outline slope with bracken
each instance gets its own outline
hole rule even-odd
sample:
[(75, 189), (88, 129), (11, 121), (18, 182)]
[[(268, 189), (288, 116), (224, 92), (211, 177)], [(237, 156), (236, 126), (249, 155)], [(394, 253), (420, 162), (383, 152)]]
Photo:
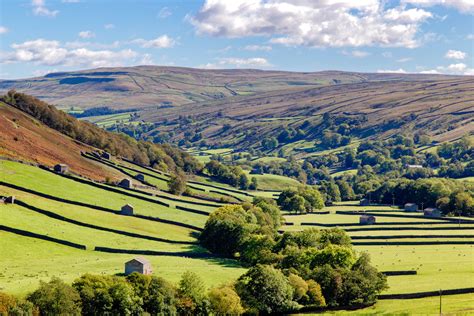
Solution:
[(116, 155), (124, 157), (141, 164), (156, 166), (164, 170), (175, 171), (182, 168), (191, 173), (200, 164), (186, 153), (167, 145), (157, 145), (147, 142), (137, 141), (127, 136), (105, 131), (90, 123), (80, 121), (33, 97), (12, 91), (0, 99), (0, 155), (43, 164), (50, 166), (59, 163), (69, 164), (71, 171), (94, 179), (103, 180), (107, 177), (117, 178), (117, 172), (109, 170), (103, 166), (80, 156), (82, 151), (104, 150)]

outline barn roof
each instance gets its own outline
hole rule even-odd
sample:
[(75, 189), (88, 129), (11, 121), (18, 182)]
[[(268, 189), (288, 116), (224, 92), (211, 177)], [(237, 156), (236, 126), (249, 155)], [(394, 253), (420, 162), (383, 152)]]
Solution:
[(137, 261), (143, 264), (144, 265), (150, 264), (150, 262), (146, 259), (142, 257), (137, 257), (127, 262), (128, 263), (132, 262), (133, 261)]

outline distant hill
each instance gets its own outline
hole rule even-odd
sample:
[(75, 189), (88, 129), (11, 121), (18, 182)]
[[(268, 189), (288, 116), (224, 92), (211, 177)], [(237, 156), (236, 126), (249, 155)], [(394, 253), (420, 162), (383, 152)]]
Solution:
[[(103, 125), (113, 130), (120, 130), (132, 136), (162, 142), (173, 142), (185, 147), (194, 147), (201, 145), (216, 147), (229, 147), (239, 150), (262, 149), (262, 139), (280, 138), (276, 150), (284, 147), (290, 151), (313, 152), (325, 149), (321, 142), (324, 132), (338, 133), (327, 137), (349, 137), (353, 141), (366, 138), (385, 138), (391, 135), (402, 133), (426, 135), (436, 142), (450, 141), (474, 132), (474, 77), (410, 74), (371, 74), (333, 71), (303, 72), (266, 71), (245, 69), (231, 70), (210, 70), (174, 67), (140, 66), (125, 68), (104, 68), (72, 72), (54, 73), (42, 77), (20, 80), (0, 80), (0, 91), (12, 89), (31, 94), (64, 110), (74, 112), (96, 107), (106, 107), (113, 110), (133, 111), (133, 115), (109, 115)], [(101, 121), (99, 116), (94, 116), (91, 121)]]
[(17, 80), (0, 80), (0, 93), (5, 93), (12, 88), (37, 97), (44, 101), (63, 107), (78, 107), (87, 108), (101, 106), (107, 106), (115, 108), (180, 106), (184, 104), (220, 100), (235, 96), (257, 95), (263, 92), (288, 90), (341, 84), (388, 80), (429, 80), (433, 78), (444, 78), (448, 76), (388, 74), (366, 74), (336, 71), (306, 72), (266, 71), (248, 69), (214, 70), (174, 67), (145, 66), (136, 67), (106, 68), (69, 72), (51, 73), (41, 77)]

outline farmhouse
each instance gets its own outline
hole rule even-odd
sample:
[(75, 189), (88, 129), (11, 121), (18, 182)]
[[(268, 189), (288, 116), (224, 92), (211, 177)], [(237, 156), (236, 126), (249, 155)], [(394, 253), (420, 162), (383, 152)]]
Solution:
[(359, 219), (360, 224), (371, 225), (375, 224), (376, 220), (376, 218), (374, 216), (370, 215), (361, 215)]
[(135, 175), (135, 179), (139, 181), (144, 181), (145, 179), (145, 178), (143, 174), (139, 173), (140, 174)]
[(65, 164), (56, 164), (54, 167), (54, 171), (58, 173), (63, 174), (67, 173), (69, 169), (67, 165)]
[(131, 260), (125, 263), (125, 275), (128, 275), (134, 272), (137, 272), (145, 275), (149, 275), (152, 274), (152, 267), (150, 262), (144, 258), (140, 257)]
[(123, 206), (122, 207), (120, 213), (120, 214), (125, 215), (133, 215), (134, 209), (132, 205), (128, 204), (127, 204)]
[(4, 201), (5, 203), (6, 204), (11, 203), (9, 204), (14, 204), (15, 202), (15, 196), (10, 196), (6, 197)]
[(131, 188), (132, 186), (132, 181), (129, 179), (124, 179), (120, 181), (119, 186), (126, 188)]
[(435, 208), (426, 208), (424, 211), (424, 215), (425, 217), (440, 218), (441, 216), (441, 211), (439, 209)]
[(414, 203), (406, 203), (404, 206), (404, 210), (408, 212), (417, 212), (418, 210), (418, 205)]
[(363, 198), (365, 199), (361, 199), (360, 202), (360, 206), (369, 206), (370, 204), (370, 203), (369, 199)]
[(111, 154), (107, 152), (103, 152), (101, 155), (102, 158), (109, 160), (111, 159)]

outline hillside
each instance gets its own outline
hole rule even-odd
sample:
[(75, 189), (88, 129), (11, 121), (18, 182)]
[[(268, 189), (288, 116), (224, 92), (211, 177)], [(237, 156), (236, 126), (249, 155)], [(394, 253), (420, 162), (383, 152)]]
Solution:
[[(142, 117), (147, 121), (162, 123), (157, 129), (149, 131), (146, 135), (159, 135), (164, 132), (173, 132), (171, 139), (177, 141), (184, 139), (192, 146), (194, 134), (200, 133), (207, 143), (219, 147), (228, 147), (240, 149), (258, 148), (264, 138), (278, 137), (285, 128), (303, 132), (299, 137), (295, 137), (291, 140), (283, 140), (282, 145), (304, 140), (304, 146), (311, 151), (317, 150), (317, 141), (321, 139), (324, 131), (336, 132), (342, 136), (348, 136), (354, 139), (367, 138), (381, 139), (401, 132), (426, 134), (436, 141), (451, 141), (474, 131), (474, 77), (459, 77), (446, 80), (422, 81), (388, 81), (357, 83), (306, 88), (301, 88), (294, 90), (262, 93), (256, 96), (240, 97), (228, 100), (185, 105), (178, 108), (170, 108), (159, 111), (147, 111)], [(181, 115), (187, 115), (187, 122)], [(344, 130), (340, 129), (343, 124)]]
[(91, 151), (93, 148), (70, 138), (50, 128), (23, 112), (0, 101), (0, 156), (51, 166), (61, 162), (67, 164), (74, 173), (81, 174), (91, 179), (102, 180), (106, 178), (117, 179), (120, 173), (90, 160), (85, 159), (80, 155), (81, 151)]
[[(240, 151), (251, 149), (265, 149), (261, 142), (265, 139), (279, 138), (280, 145), (271, 152), (283, 149), (304, 158), (305, 154), (340, 147), (338, 143), (328, 147), (321, 144), (324, 131), (337, 133), (336, 137), (349, 137), (353, 143), (365, 138), (382, 139), (401, 132), (411, 134), (426, 134), (435, 142), (452, 141), (474, 131), (472, 120), (474, 112), (474, 79), (471, 75), (462, 77), (438, 75), (392, 74), (369, 74), (333, 71), (300, 73), (294, 72), (250, 70), (211, 70), (171, 67), (139, 66), (126, 68), (104, 68), (81, 71), (49, 74), (43, 77), (21, 80), (0, 80), (0, 90), (16, 89), (33, 95), (71, 113), (80, 113), (89, 108), (100, 107), (105, 109), (81, 118), (92, 121), (110, 130), (119, 130), (140, 139), (150, 139), (156, 142), (171, 142), (186, 147), (203, 146), (207, 147), (230, 148)], [(288, 129), (292, 137), (283, 137), (279, 134)]]
[[(188, 154), (174, 147), (167, 145), (161, 145), (143, 141), (138, 141), (125, 135), (106, 131), (95, 125), (88, 122), (84, 122), (77, 119), (36, 98), (22, 93), (18, 93), (12, 90), (0, 98), (4, 105), (6, 111), (9, 106), (17, 109), (41, 122), (44, 125), (39, 128), (44, 128), (48, 127), (57, 131), (79, 143), (86, 144), (97, 149), (109, 152), (111, 154), (126, 158), (138, 163), (159, 168), (166, 171), (171, 171), (184, 170), (187, 172), (195, 172), (199, 167), (199, 162), (194, 159)], [(3, 146), (8, 148), (8, 139)], [(25, 155), (25, 152), (19, 152), (18, 155)], [(43, 150), (50, 150), (47, 146)], [(37, 123), (38, 126), (42, 124)]]
[(158, 107), (163, 108), (191, 103), (226, 99), (233, 96), (253, 95), (268, 91), (279, 91), (305, 87), (316, 87), (349, 83), (355, 83), (386, 80), (428, 80), (432, 78), (450, 78), (446, 76), (384, 74), (365, 74), (335, 71), (311, 72), (266, 71), (247, 69), (221, 70), (211, 70), (176, 67), (142, 66), (135, 67), (109, 68), (101, 68), (81, 71), (54, 73), (41, 77), (18, 80), (0, 80), (0, 94), (13, 89), (33, 95), (45, 101), (59, 106), (68, 108), (72, 106), (86, 108), (101, 106), (108, 106), (116, 108), (135, 108)]

